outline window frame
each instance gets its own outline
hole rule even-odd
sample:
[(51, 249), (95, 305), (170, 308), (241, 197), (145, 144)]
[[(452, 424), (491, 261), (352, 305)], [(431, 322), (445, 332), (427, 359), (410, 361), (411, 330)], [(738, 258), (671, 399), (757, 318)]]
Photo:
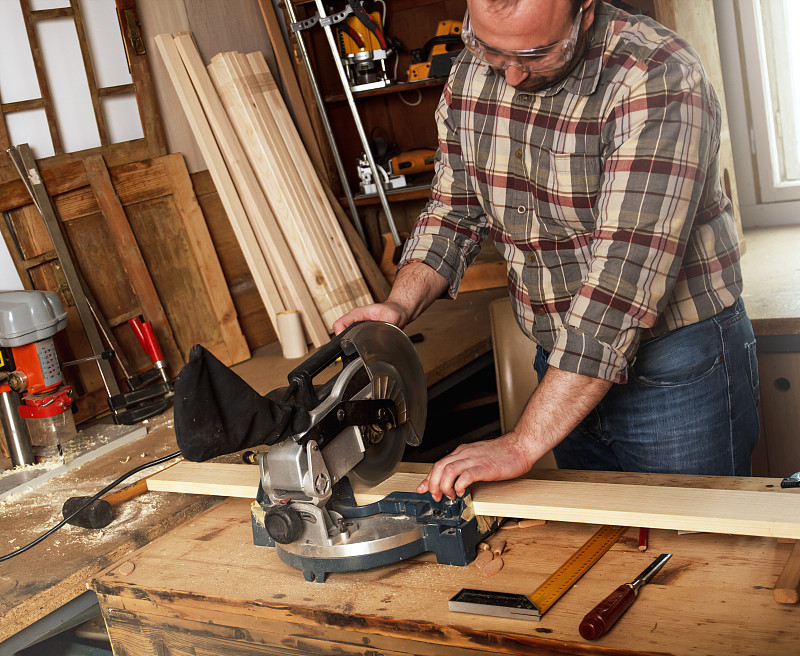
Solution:
[(780, 189), (775, 189), (771, 179), (774, 169), (771, 157), (765, 97), (760, 67), (754, 69), (758, 56), (757, 31), (755, 27), (756, 0), (713, 0), (720, 56), (727, 100), (727, 109), (735, 167), (742, 224), (745, 229), (800, 224), (800, 187), (785, 185)]
[[(90, 51), (83, 30), (79, 0), (69, 0), (70, 7), (65, 9), (32, 11), (27, 0), (19, 0), (28, 30), (28, 35), (34, 54), (34, 59), (41, 96), (40, 99), (0, 105), (0, 184), (17, 179), (18, 175), (5, 151), (11, 146), (4, 116), (10, 112), (36, 108), (43, 108), (47, 117), (55, 155), (38, 160), (40, 170), (47, 170), (82, 160), (90, 155), (101, 154), (109, 167), (129, 162), (167, 155), (166, 141), (156, 100), (142, 32), (134, 0), (114, 0), (132, 80), (130, 84), (100, 89), (96, 87)], [(60, 138), (52, 111), (52, 104), (40, 54), (36, 52), (36, 37), (32, 21), (57, 16), (71, 16), (75, 21), (95, 111), (95, 117), (101, 138), (101, 146), (64, 154), (60, 144)], [(143, 138), (110, 144), (99, 103), (102, 97), (115, 94), (134, 92), (142, 126)]]

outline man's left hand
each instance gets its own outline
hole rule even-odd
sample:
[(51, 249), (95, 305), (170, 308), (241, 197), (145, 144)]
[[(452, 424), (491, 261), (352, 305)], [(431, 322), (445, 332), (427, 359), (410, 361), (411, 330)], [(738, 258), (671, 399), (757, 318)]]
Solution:
[(477, 481), (505, 480), (515, 478), (527, 472), (538, 458), (521, 435), (511, 432), (496, 439), (460, 445), (449, 455), (435, 463), (427, 477), (417, 488), (417, 492), (422, 493), (429, 491), (436, 501), (440, 501), (443, 494), (451, 499), (463, 495), (470, 484)]

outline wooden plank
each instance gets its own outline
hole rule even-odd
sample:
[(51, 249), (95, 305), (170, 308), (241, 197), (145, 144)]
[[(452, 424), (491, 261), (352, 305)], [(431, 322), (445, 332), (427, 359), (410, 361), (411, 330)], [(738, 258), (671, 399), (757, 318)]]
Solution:
[(283, 36), (273, 4), (268, 0), (258, 0), (259, 5), (285, 89), (296, 120), (296, 124), (306, 150), (317, 171), (321, 173), (326, 170), (321, 151), (305, 104)]
[(301, 272), (325, 325), (328, 331), (340, 313), (338, 309), (342, 295), (339, 291), (344, 283), (337, 268), (329, 265), (333, 258), (329, 252), (325, 259), (318, 256), (317, 247), (325, 247), (306, 220), (306, 211), (300, 198), (295, 195), (283, 172), (288, 173), (292, 168), (281, 162), (278, 147), (263, 123), (267, 120), (259, 112), (252, 97), (247, 95), (243, 87), (246, 82), (232, 53), (221, 53), (213, 58), (209, 71), (215, 86), (249, 159), (284, 237)]
[(347, 248), (337, 224), (334, 231), (324, 219), (326, 199), (322, 203), (305, 189), (303, 181), (317, 174), (303, 165), (303, 153), (290, 153), (283, 140), (287, 127), (281, 122), (280, 113), (274, 114), (263, 95), (247, 59), (236, 53), (222, 53), (212, 59), (212, 77), (229, 112), (237, 116), (233, 126), (242, 131), (240, 136), (283, 232), (328, 328), (339, 316), (356, 306), (372, 300)]
[(238, 318), (249, 347), (252, 351), (271, 342), (276, 342), (276, 335), (258, 291), (255, 281), (242, 252), (209, 171), (205, 169), (192, 175), (193, 189), (200, 205), (237, 312)]
[(779, 603), (790, 604), (796, 604), (800, 599), (800, 539), (794, 545), (786, 565), (783, 570), (775, 585), (774, 592), (775, 601)]
[(187, 235), (188, 241), (198, 265), (199, 273), (208, 293), (208, 300), (214, 317), (218, 323), (222, 338), (228, 348), (229, 354), (223, 361), (230, 365), (249, 359), (250, 352), (239, 325), (235, 308), (201, 210), (193, 191), (191, 180), (181, 154), (166, 156), (161, 160), (172, 181), (173, 191), (178, 211)]
[(104, 161), (100, 155), (85, 159), (85, 165), (90, 185), (108, 225), (117, 251), (146, 319), (151, 322), (164, 355), (170, 366), (174, 377), (185, 361), (175, 341), (172, 330), (161, 302), (119, 198), (116, 193)]
[(297, 177), (291, 179), (300, 183), (297, 189), (303, 198), (308, 197), (313, 203), (314, 216), (320, 221), (323, 233), (329, 239), (334, 250), (339, 257), (337, 261), (342, 269), (347, 280), (355, 287), (354, 292), (360, 294), (355, 300), (358, 305), (371, 303), (372, 299), (361, 283), (361, 272), (355, 261), (353, 254), (342, 232), (339, 221), (334, 215), (333, 206), (338, 206), (337, 202), (331, 201), (301, 139), (269, 69), (260, 53), (249, 53), (246, 58), (255, 76), (254, 81), (258, 86), (276, 122), (277, 134), (281, 137), (287, 153), (291, 153), (290, 160), (297, 170)]
[[(800, 538), (800, 495), (789, 493), (770, 494), (747, 490), (707, 489), (518, 479), (510, 481), (476, 484), (471, 488), (474, 511), (478, 515), (607, 524), (754, 536)], [(164, 474), (152, 477), (152, 489), (193, 493), (206, 493), (254, 498), (259, 469), (237, 465), (227, 466), (224, 475), (241, 478), (225, 492), (223, 469), (208, 469), (205, 463), (182, 463)], [(356, 489), (356, 499), (359, 504), (371, 503), (397, 491), (414, 491), (423, 477), (417, 473), (398, 473), (370, 490)], [(192, 475), (197, 475), (198, 487), (193, 486)], [(185, 477), (170, 484), (170, 477)], [(230, 467), (240, 467), (241, 472)]]
[(190, 34), (184, 33), (175, 37), (174, 42), (193, 84), (237, 189), (249, 220), (258, 238), (265, 257), (269, 254), (269, 261), (274, 276), (281, 289), (286, 309), (295, 309), (301, 313), (307, 335), (315, 346), (321, 346), (329, 341), (329, 336), (301, 274), (294, 260), (267, 201), (230, 122)]
[(263, 254), (258, 247), (258, 241), (248, 220), (245, 210), (212, 132), (209, 124), (172, 38), (169, 34), (155, 36), (155, 42), (202, 153), (248, 264), (252, 272), (272, 325), (276, 325), (275, 314), (285, 309), (281, 298)]
[[(414, 654), (422, 656), (448, 656), (485, 654), (613, 656), (654, 655), (707, 656), (711, 654), (770, 656), (795, 652), (800, 608), (775, 604), (771, 588), (781, 569), (774, 539), (718, 535), (678, 535), (675, 531), (651, 530), (650, 541), (654, 555), (639, 553), (635, 531), (629, 531), (538, 623), (449, 612), (447, 600), (464, 587), (529, 594), (593, 534), (595, 526), (554, 522), (538, 527), (506, 532), (505, 568), (488, 583), (479, 568), (437, 564), (432, 553), (365, 571), (332, 573), (324, 584), (305, 582), (301, 572), (284, 563), (273, 549), (253, 545), (248, 500), (229, 499), (124, 559), (136, 566), (130, 574), (113, 564), (93, 582), (117, 653), (145, 654), (273, 654), (305, 656), (312, 654)], [(638, 574), (660, 552), (674, 553), (674, 557), (649, 585), (612, 631), (595, 644), (581, 640), (577, 629), (583, 615), (619, 584)]]

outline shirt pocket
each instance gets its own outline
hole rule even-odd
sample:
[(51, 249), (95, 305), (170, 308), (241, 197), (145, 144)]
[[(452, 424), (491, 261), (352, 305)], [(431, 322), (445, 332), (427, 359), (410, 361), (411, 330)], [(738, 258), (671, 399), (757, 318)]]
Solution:
[(599, 192), (601, 177), (601, 166), (599, 157), (581, 153), (568, 153), (543, 150), (538, 158), (539, 166), (536, 177), (537, 191), (537, 213), (544, 224), (556, 226), (580, 233), (588, 233), (595, 229), (595, 214), (594, 207)]

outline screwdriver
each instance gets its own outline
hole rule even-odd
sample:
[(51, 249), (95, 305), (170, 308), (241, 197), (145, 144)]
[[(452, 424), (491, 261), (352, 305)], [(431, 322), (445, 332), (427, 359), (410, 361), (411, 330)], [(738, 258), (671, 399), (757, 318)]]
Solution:
[(583, 619), (579, 627), (579, 633), (585, 640), (594, 640), (603, 636), (635, 601), (640, 587), (648, 583), (670, 558), (673, 554), (662, 554), (633, 581), (622, 585), (615, 590), (590, 611)]

